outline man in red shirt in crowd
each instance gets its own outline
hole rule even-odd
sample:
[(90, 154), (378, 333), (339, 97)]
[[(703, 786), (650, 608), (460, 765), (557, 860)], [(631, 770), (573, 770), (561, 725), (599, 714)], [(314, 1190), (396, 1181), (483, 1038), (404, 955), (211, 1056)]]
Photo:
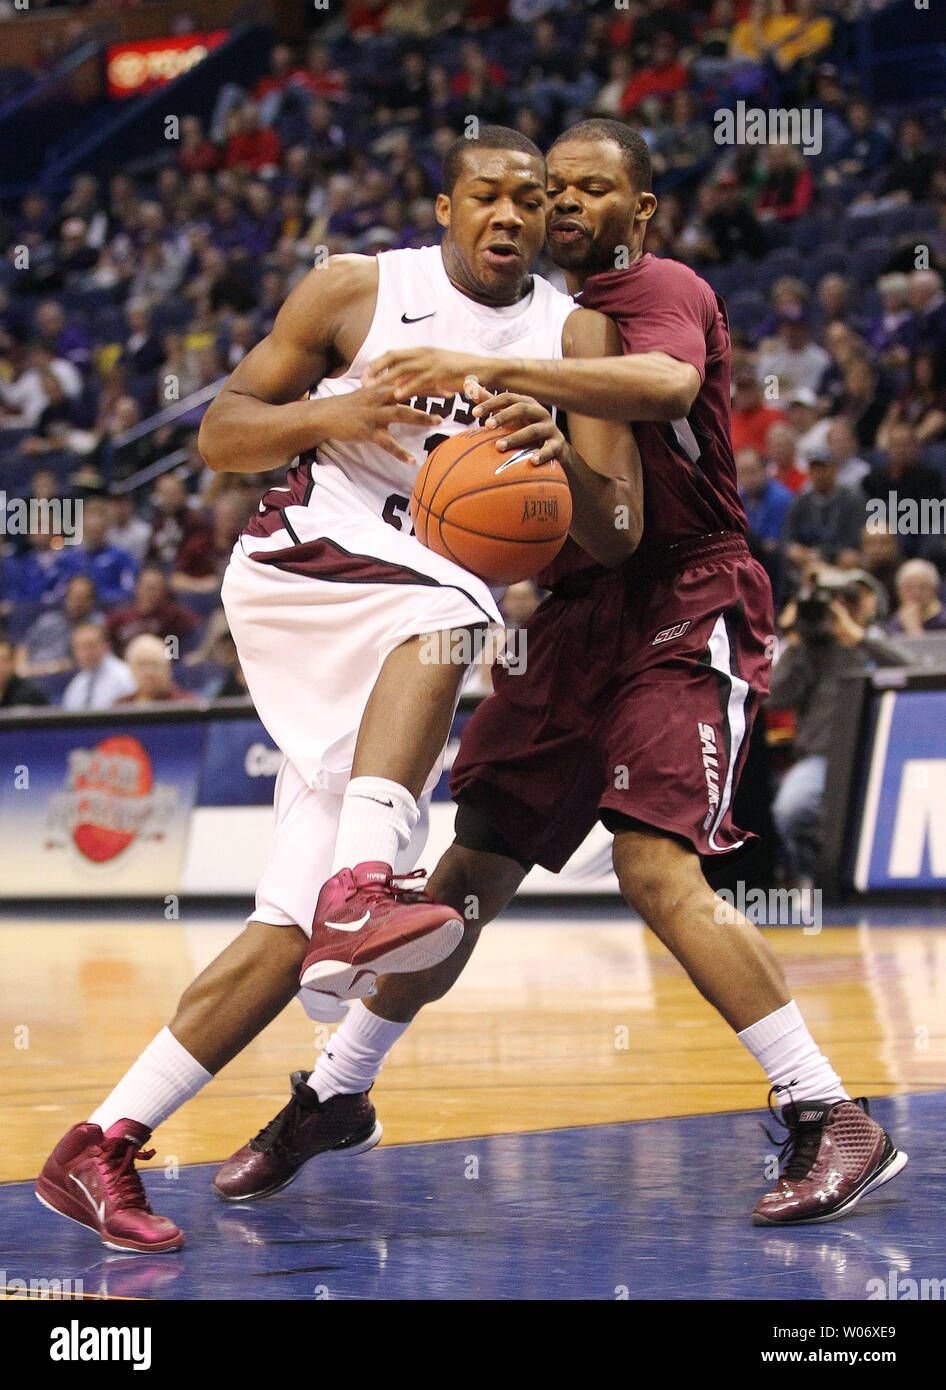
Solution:
[(107, 631), (114, 650), (121, 656), (130, 642), (139, 635), (145, 633), (154, 635), (162, 639), (173, 637), (180, 641), (193, 633), (200, 622), (197, 615), (174, 600), (169, 593), (168, 582), (162, 570), (155, 565), (145, 565), (138, 575), (134, 599), (131, 604), (112, 610), (106, 621)]
[(746, 448), (753, 448), (764, 455), (769, 431), (773, 424), (784, 424), (788, 420), (785, 412), (766, 403), (762, 387), (750, 362), (743, 362), (735, 369), (731, 416), (731, 439), (734, 455)]
[(634, 113), (644, 100), (653, 96), (666, 97), (684, 88), (688, 79), (687, 68), (676, 57), (676, 44), (672, 36), (666, 33), (659, 33), (654, 44), (654, 60), (651, 66), (643, 68), (632, 77), (625, 88), (621, 101), (621, 112), (626, 115)]
[(281, 143), (275, 130), (262, 126), (258, 105), (253, 102), (247, 102), (241, 107), (236, 119), (239, 125), (227, 142), (225, 157), (226, 168), (258, 173), (268, 169), (277, 169), (281, 159)]

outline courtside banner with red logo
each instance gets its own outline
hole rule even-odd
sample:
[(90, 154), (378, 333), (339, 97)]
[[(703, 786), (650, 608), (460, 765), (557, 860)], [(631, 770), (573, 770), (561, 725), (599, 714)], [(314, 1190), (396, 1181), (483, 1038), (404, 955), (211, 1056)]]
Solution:
[(178, 892), (196, 789), (196, 778), (205, 732), (200, 724), (116, 724), (112, 726), (92, 725), (0, 732), (0, 857), (4, 897), (160, 895)]
[[(0, 899), (162, 898), (170, 894), (251, 898), (269, 859), (274, 827), (272, 799), (281, 756), (252, 710), (235, 702), (230, 708), (174, 707), (167, 712), (79, 716), (18, 712), (0, 723)], [(558, 876), (536, 867), (526, 878), (520, 894), (613, 894), (618, 889), (610, 865), (611, 838), (599, 824)], [(453, 841), (454, 806), (450, 799), (448, 776), (471, 705), (464, 700), (446, 748), (444, 770), (430, 809), (429, 837), (421, 862), (430, 870)]]
[(229, 30), (217, 30), (209, 32), (112, 45), (107, 48), (106, 65), (108, 93), (111, 97), (122, 98), (140, 95), (173, 80), (197, 64), (228, 37)]

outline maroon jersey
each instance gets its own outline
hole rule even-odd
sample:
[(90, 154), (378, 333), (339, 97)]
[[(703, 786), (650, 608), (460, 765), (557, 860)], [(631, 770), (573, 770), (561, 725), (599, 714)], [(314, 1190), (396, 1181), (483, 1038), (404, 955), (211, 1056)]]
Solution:
[[(644, 495), (643, 539), (638, 554), (645, 565), (647, 554), (682, 541), (723, 531), (747, 533), (747, 519), (739, 497), (730, 434), (730, 379), (731, 345), (725, 310), (709, 285), (684, 264), (646, 253), (625, 270), (600, 273), (589, 278), (576, 298), (581, 306), (605, 313), (616, 323), (626, 354), (660, 351), (692, 365), (698, 371), (702, 384), (687, 418), (669, 422), (635, 422), (634, 429), (642, 460)], [(556, 559), (537, 579), (548, 588), (566, 575), (596, 563), (570, 539)]]

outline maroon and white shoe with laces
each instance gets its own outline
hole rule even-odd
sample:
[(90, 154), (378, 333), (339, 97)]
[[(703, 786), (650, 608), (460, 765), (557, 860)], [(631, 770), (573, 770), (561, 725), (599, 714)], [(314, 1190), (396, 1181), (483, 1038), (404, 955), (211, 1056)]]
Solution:
[(45, 1207), (97, 1232), (103, 1244), (114, 1250), (154, 1253), (177, 1251), (184, 1245), (184, 1234), (170, 1219), (156, 1215), (151, 1208), (134, 1161), (153, 1157), (154, 1150), (141, 1151), (141, 1145), (151, 1137), (148, 1128), (132, 1120), (120, 1120), (103, 1133), (100, 1126), (88, 1123), (73, 1126), (63, 1137), (45, 1163), (35, 1187), (35, 1195)]
[(448, 958), (463, 937), (463, 921), (454, 909), (432, 901), (426, 893), (404, 885), (425, 875), (422, 869), (395, 877), (389, 864), (369, 861), (337, 873), (322, 888), (314, 915), (310, 948), (301, 969), (300, 982), (304, 989), (342, 999), (362, 998), (374, 992), (377, 976), (390, 973), (410, 973), (431, 967)]
[[(867, 1099), (790, 1101), (782, 1107), (780, 1115), (772, 1108), (771, 1095), (791, 1089), (777, 1086), (770, 1095), (770, 1110), (787, 1132), (779, 1156), (786, 1160), (775, 1188), (760, 1198), (752, 1212), (752, 1224), (777, 1226), (828, 1222), (845, 1216), (861, 1199), (896, 1176), (908, 1163), (908, 1154), (898, 1150), (883, 1128), (870, 1117)], [(773, 1143), (778, 1141), (766, 1131)]]

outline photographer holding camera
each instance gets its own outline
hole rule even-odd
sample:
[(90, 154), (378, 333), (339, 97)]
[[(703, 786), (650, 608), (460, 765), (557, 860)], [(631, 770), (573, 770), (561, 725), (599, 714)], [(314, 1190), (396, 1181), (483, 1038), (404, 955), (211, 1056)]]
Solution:
[(772, 707), (795, 710), (797, 716), (795, 742), (798, 759), (783, 777), (771, 810), (793, 873), (803, 884), (813, 877), (820, 841), (820, 821), (828, 754), (832, 742), (838, 703), (843, 693), (842, 676), (866, 672), (878, 666), (908, 665), (908, 658), (891, 642), (873, 633), (872, 624), (879, 617), (878, 606), (886, 601), (875, 580), (863, 570), (819, 570), (806, 576), (796, 598), (787, 605), (780, 619), (786, 639), (773, 670), (769, 702)]

